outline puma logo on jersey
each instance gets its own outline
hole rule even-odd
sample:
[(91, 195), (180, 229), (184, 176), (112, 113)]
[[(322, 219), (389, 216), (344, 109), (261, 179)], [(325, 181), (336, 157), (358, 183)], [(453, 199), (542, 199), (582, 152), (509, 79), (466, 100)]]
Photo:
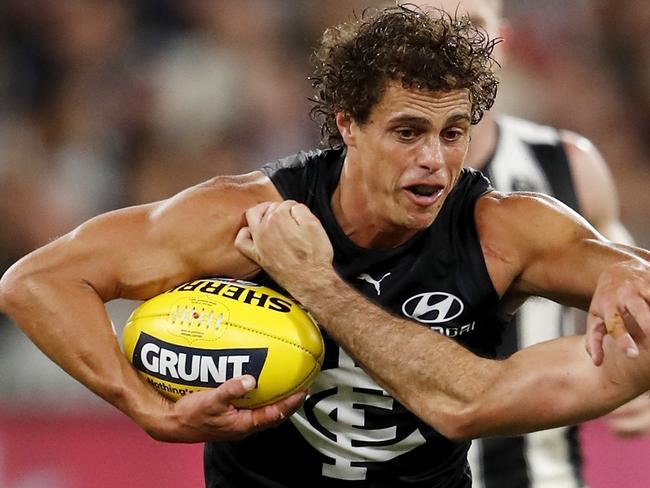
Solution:
[(356, 278), (365, 281), (368, 283), (373, 285), (377, 293), (377, 295), (381, 295), (380, 285), (382, 280), (383, 280), (391, 274), (390, 272), (389, 272), (385, 274), (378, 280), (373, 279), (369, 274), (365, 273), (361, 274)]

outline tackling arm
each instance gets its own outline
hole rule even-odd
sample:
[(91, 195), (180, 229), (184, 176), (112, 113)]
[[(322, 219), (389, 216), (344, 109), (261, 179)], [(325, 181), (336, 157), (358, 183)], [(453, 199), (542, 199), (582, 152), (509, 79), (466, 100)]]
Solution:
[[(369, 302), (341, 280), (331, 266), (332, 248), (321, 225), (305, 206), (290, 202), (255, 207), (247, 212), (248, 228), (241, 229), (236, 244), (242, 252), (254, 259), (280, 284), (302, 302), (325, 328), (376, 381), (417, 415), (445, 435), (452, 438), (509, 435), (577, 422), (603, 414), (648, 389), (650, 385), (650, 367), (641, 368), (650, 360), (646, 336), (639, 334), (640, 357), (636, 362), (610, 351), (612, 340), (604, 341), (609, 354), (602, 368), (592, 365), (579, 337), (562, 338), (526, 349), (501, 362), (478, 357), (451, 340), (416, 323), (393, 316)], [(516, 279), (516, 293), (534, 289), (577, 302), (587, 303), (601, 271), (609, 264), (636, 260), (647, 267), (644, 261), (608, 245), (572, 215), (564, 213), (549, 202), (544, 204), (529, 196), (519, 196), (505, 203), (518, 205), (516, 211), (504, 210), (501, 199), (490, 197), (476, 209), (481, 222), (487, 213), (501, 224), (493, 226), (494, 236), (481, 235), (491, 276), (499, 293), (503, 294)], [(500, 225), (511, 225), (509, 215), (520, 213), (526, 217), (523, 222), (535, 221), (547, 236), (529, 235), (530, 242), (516, 232), (502, 245), (503, 238), (493, 241), (490, 237), (506, 235)], [(547, 278), (540, 263), (550, 254), (557, 254), (557, 261), (552, 267), (560, 278)], [(581, 276), (574, 276), (579, 264), (589, 266)], [(558, 248), (579, 247), (561, 255)], [(549, 243), (564, 238), (551, 250)], [(555, 215), (556, 211), (565, 216), (568, 221)]]
[(650, 354), (644, 341), (641, 346), (641, 356), (636, 362), (612, 351), (613, 341), (606, 341), (607, 357), (602, 367), (594, 367), (584, 349), (583, 338), (579, 336), (561, 338), (527, 348), (502, 361), (481, 358), (449, 339), (420, 325), (389, 314), (366, 300), (334, 274), (328, 274), (326, 279), (311, 283), (314, 288), (300, 287), (298, 298), (324, 327), (378, 383), (419, 417), (449, 438), (471, 438), (498, 435), (514, 435), (578, 422), (597, 417), (624, 403), (650, 387), (650, 375), (638, 368), (638, 361), (650, 364)]

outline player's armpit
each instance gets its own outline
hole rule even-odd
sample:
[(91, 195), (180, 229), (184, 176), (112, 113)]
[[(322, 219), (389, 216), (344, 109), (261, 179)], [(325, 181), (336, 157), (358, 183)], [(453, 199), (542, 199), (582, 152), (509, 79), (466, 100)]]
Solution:
[(475, 217), (480, 239), (489, 273), (497, 292), (501, 295), (519, 293), (530, 296), (543, 296), (553, 299), (561, 299), (563, 303), (586, 309), (598, 275), (593, 272), (588, 275), (575, 273), (576, 259), (582, 251), (581, 247), (586, 240), (598, 241), (602, 238), (584, 219), (560, 202), (543, 194), (519, 192), (515, 194), (502, 194), (494, 192), (477, 202)]

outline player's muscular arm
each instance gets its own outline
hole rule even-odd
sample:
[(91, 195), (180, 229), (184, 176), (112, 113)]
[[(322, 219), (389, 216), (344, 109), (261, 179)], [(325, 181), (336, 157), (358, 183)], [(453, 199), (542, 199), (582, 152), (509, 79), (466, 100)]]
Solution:
[(515, 297), (542, 296), (586, 310), (601, 269), (592, 269), (591, 274), (575, 273), (576, 257), (590, 245), (595, 249), (606, 247), (605, 241), (586, 221), (552, 198), (542, 194), (528, 193), (507, 194), (493, 192), (477, 201), (475, 213), (476, 224), (488, 271), (497, 293), (506, 300)]
[(242, 256), (231, 244), (242, 222), (244, 209), (262, 200), (279, 198), (270, 184), (259, 173), (240, 177), (218, 178), (189, 189), (165, 201), (111, 212), (92, 219), (70, 233), (25, 257), (6, 273), (1, 282), (0, 306), (48, 356), (79, 381), (124, 412), (156, 437), (183, 440), (198, 440), (202, 433), (178, 425), (178, 412), (139, 379), (120, 351), (103, 303), (117, 297), (146, 299), (174, 285), (198, 276), (214, 274), (243, 276), (256, 272), (257, 266)]
[[(498, 291), (507, 297), (537, 295), (590, 311), (587, 326), (587, 346), (596, 366), (603, 361), (602, 340), (606, 332), (614, 336), (621, 350), (632, 356), (636, 353), (635, 341), (639, 335), (650, 333), (650, 282), (649, 253), (644, 250), (607, 241), (583, 219), (563, 205), (550, 197), (537, 194), (516, 194), (505, 196), (495, 193), (477, 202), (476, 221), (490, 275)], [(634, 318), (640, 327), (633, 338), (626, 329), (625, 318)]]
[[(609, 240), (619, 243), (633, 245), (634, 240), (620, 220), (619, 202), (615, 184), (610, 171), (603, 157), (593, 143), (585, 137), (570, 131), (560, 131), (560, 137), (570, 166), (572, 183), (575, 189), (579, 211), (595, 228), (602, 235)], [(574, 316), (578, 331), (584, 331), (586, 324), (586, 315), (575, 312)], [(645, 402), (650, 406), (650, 401)]]
[[(584, 351), (580, 337), (564, 338), (527, 349), (504, 361), (494, 361), (478, 357), (451, 340), (418, 324), (393, 316), (369, 302), (343, 282), (331, 268), (332, 250), (320, 222), (303, 206), (288, 201), (276, 206), (260, 206), (247, 212), (249, 228), (240, 231), (236, 243), (241, 250), (259, 263), (309, 309), (328, 331), (375, 380), (421, 418), (449, 437), (476, 437), (488, 435), (521, 433), (579, 421), (601, 414), (649, 388), (648, 368), (639, 368), (637, 362), (610, 352), (602, 368), (593, 366)], [(501, 253), (510, 249), (495, 246), (494, 252), (505, 264), (493, 259), (491, 272), (499, 277), (503, 293), (511, 280), (524, 272), (520, 251), (509, 256)], [(650, 360), (644, 337), (639, 341), (643, 364)], [(575, 289), (566, 294), (578, 298), (581, 292)], [(579, 283), (573, 287), (587, 289), (589, 285)], [(523, 252), (532, 253), (538, 250), (525, 248)], [(611, 349), (611, 341), (607, 340), (605, 346)]]

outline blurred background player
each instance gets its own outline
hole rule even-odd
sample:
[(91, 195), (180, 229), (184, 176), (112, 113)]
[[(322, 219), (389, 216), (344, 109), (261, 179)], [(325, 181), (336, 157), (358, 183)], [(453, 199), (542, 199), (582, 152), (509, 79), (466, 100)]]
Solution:
[[(550, 194), (580, 213), (605, 236), (614, 241), (632, 244), (633, 239), (620, 221), (617, 192), (610, 172), (601, 154), (587, 138), (572, 132), (538, 124), (521, 118), (504, 115), (493, 109), (486, 113), (481, 123), (474, 127), (466, 165), (481, 170), (499, 191), (534, 191)], [(504, 487), (572, 488), (584, 486), (578, 426), (558, 428), (517, 437), (474, 440), (470, 453), (475, 486), (489, 488)], [(561, 307), (548, 299), (530, 300), (523, 305), (508, 329), (497, 355), (506, 357), (523, 347), (574, 332), (576, 324), (584, 320), (583, 314)], [(432, 0), (413, 2), (423, 8), (436, 7), (470, 17), (472, 22), (483, 27), (491, 36), (505, 39), (496, 50), (501, 51), (500, 64), (505, 63), (510, 40), (508, 26), (503, 16), (503, 2), (499, 0)], [(650, 431), (650, 398), (644, 394), (609, 418), (610, 429), (623, 436), (638, 436)]]

